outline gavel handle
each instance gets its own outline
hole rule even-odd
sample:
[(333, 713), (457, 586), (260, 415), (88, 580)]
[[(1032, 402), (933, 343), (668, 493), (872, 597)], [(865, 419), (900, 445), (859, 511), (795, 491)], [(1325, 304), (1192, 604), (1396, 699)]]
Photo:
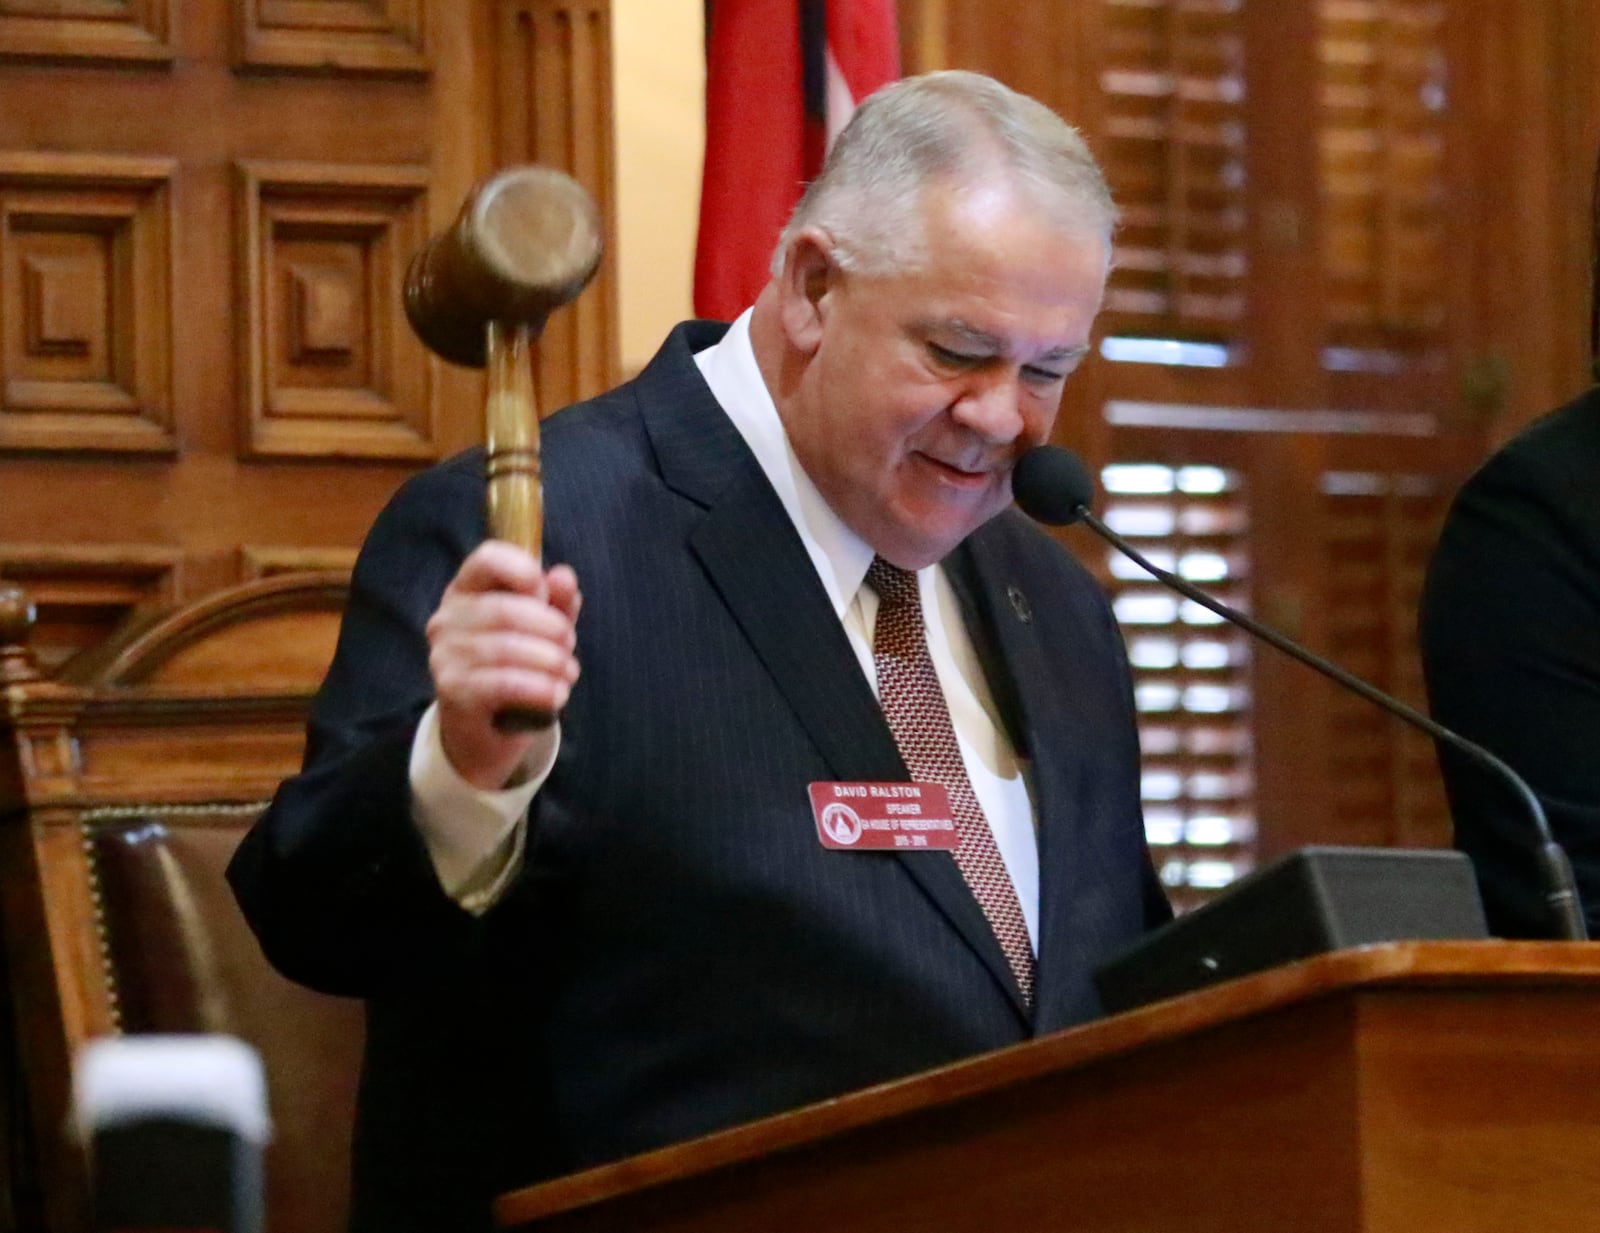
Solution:
[[(542, 549), (542, 509), (540, 433), (533, 379), (534, 330), (526, 325), (491, 321), (486, 328), (487, 376), (486, 426), (488, 523), (491, 536), (518, 545), (540, 560)], [(551, 725), (557, 716), (551, 712), (515, 707), (496, 714), (494, 726), (504, 732), (540, 730)]]

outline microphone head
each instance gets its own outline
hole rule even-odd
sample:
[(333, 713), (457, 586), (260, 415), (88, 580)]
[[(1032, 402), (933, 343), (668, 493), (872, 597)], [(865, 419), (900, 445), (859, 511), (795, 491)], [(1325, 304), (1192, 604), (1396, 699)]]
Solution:
[(1092, 503), (1095, 485), (1089, 471), (1076, 455), (1060, 447), (1046, 445), (1031, 449), (1021, 457), (1015, 466), (1012, 477), (1013, 496), (1017, 505), (1031, 518), (1049, 525), (1066, 525), (1077, 521)]

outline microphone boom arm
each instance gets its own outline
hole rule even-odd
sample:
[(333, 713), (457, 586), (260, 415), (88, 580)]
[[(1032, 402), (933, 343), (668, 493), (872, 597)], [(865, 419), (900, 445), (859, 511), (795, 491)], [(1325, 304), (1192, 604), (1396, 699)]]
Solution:
[(1213, 597), (1174, 574), (1154, 564), (1092, 513), (1086, 503), (1078, 502), (1073, 511), (1091, 530), (1166, 586), (1226, 620), (1241, 627), (1297, 661), (1331, 679), (1499, 774), (1517, 793), (1534, 822), (1540, 839), (1539, 858), (1545, 874), (1547, 904), (1566, 939), (1584, 942), (1588, 937), (1570, 861), (1555, 839), (1541, 802), (1524, 779), (1500, 758), (1479, 745), (1446, 728), (1414, 708), (1386, 694), (1342, 668)]

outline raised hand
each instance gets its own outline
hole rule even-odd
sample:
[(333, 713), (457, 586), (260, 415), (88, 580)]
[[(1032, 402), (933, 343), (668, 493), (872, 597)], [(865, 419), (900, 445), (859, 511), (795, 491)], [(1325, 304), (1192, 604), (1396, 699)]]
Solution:
[(575, 572), (563, 564), (544, 572), (535, 558), (513, 544), (490, 540), (469, 555), (445, 591), (427, 627), (443, 749), (456, 772), (479, 789), (498, 790), (509, 782), (538, 734), (534, 731), (496, 724), (496, 716), (518, 711), (558, 715), (579, 675), (575, 630), (581, 599)]

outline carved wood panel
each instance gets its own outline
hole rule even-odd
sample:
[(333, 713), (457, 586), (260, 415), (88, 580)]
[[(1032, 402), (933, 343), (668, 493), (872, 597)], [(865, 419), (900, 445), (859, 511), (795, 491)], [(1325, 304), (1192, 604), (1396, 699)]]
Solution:
[(159, 160), (0, 153), (0, 449), (80, 449), (165, 452), (175, 449), (171, 402), (171, 343), (170, 182), (173, 164)]
[[(0, 0), (0, 573), (36, 589), (55, 663), (146, 599), (187, 601), (238, 581), (312, 566), (345, 569), (379, 509), (411, 472), (483, 439), (482, 375), (434, 361), (403, 323), (398, 287), (412, 252), (451, 222), (473, 181), (499, 167), (533, 158), (575, 173), (610, 213), (610, 6), (586, 0)], [(599, 392), (615, 379), (614, 273), (610, 265), (576, 307), (555, 314), (539, 392), (547, 409)]]
[(160, 63), (172, 60), (173, 50), (169, 40), (171, 0), (0, 0), (0, 60), (11, 59), (114, 61)]
[(74, 654), (101, 642), (135, 610), (159, 608), (173, 602), (180, 592), (182, 555), (168, 546), (134, 545), (82, 548), (0, 543), (0, 579), (24, 585), (38, 613), (30, 645), (41, 668), (50, 674)]
[(409, 257), (426, 241), (428, 169), (245, 163), (238, 174), (241, 209), (239, 265), (245, 318), (240, 359), (249, 385), (244, 451), (251, 456), (292, 455), (419, 459), (436, 457), (432, 365), (409, 335), (400, 293)]
[[(570, 173), (603, 206), (608, 251), (615, 248), (615, 221), (607, 204), (615, 199), (612, 142), (611, 42), (608, 0), (496, 0), (497, 159), (502, 164), (536, 161)], [(552, 317), (539, 343), (539, 406), (552, 410), (613, 385), (618, 365), (616, 259), (608, 256), (594, 282), (578, 300)]]
[(340, 573), (348, 576), (354, 568), (357, 553), (355, 549), (279, 547), (268, 545), (244, 545), (240, 551), (240, 578), (251, 581), (304, 572)]
[(305, 73), (369, 73), (400, 76), (425, 76), (429, 69), (424, 0), (235, 0), (235, 62), (242, 68), (261, 71)]

